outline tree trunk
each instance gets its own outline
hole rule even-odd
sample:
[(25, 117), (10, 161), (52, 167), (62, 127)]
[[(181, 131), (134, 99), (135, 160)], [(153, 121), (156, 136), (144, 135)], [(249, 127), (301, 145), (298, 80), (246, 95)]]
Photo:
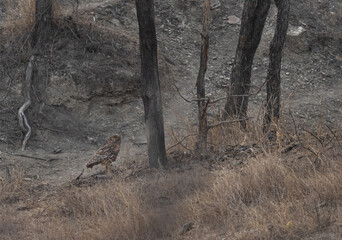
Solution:
[[(236, 116), (241, 119), (247, 117), (248, 98), (250, 87), (250, 82), (252, 66), (255, 53), (261, 39), (262, 33), (270, 6), (271, 0), (246, 0), (244, 6), (242, 17), (242, 22), (238, 45), (236, 52), (234, 64), (231, 75), (231, 80), (228, 92), (227, 101), (225, 105), (225, 117), (230, 116)], [(242, 125), (246, 125), (243, 121)]]
[(268, 69), (267, 82), (267, 91), (266, 112), (264, 118), (264, 125), (263, 129), (266, 133), (270, 128), (271, 123), (277, 124), (279, 117), (280, 108), (281, 82), (280, 76), (282, 55), (283, 46), (285, 41), (288, 26), (289, 16), (290, 4), (289, 0), (275, 0), (276, 5), (278, 10), (277, 17), (277, 23), (275, 33), (272, 41), (270, 47), (270, 60)]
[(207, 122), (207, 113), (206, 115), (207, 108), (207, 104), (205, 98), (206, 97), (205, 92), (205, 75), (207, 68), (208, 57), (209, 39), (209, 35), (210, 1), (206, 0), (203, 7), (203, 20), (202, 33), (201, 35), (202, 39), (200, 61), (200, 66), (196, 84), (197, 88), (198, 110), (199, 129), (197, 142), (196, 145), (196, 151), (203, 155), (206, 154), (207, 146), (207, 135), (208, 131)]
[(148, 152), (150, 167), (158, 168), (167, 164), (167, 159), (166, 155), (165, 142), (163, 117), (161, 93), (160, 92), (160, 87), (157, 56), (157, 42), (154, 18), (154, 5), (153, 0), (136, 0), (136, 6), (139, 25), (140, 48), (141, 62), (141, 66), (140, 93), (141, 93), (145, 112), (145, 125), (147, 137)]
[(31, 45), (33, 49), (38, 48), (41, 43), (48, 37), (51, 31), (52, 25), (52, 0), (36, 0), (36, 4), (35, 23), (34, 30), (32, 36), (32, 40)]

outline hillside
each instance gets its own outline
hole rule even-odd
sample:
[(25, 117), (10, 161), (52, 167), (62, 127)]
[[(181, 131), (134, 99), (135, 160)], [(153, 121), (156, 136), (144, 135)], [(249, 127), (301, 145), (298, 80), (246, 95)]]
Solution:
[[(196, 139), (189, 136), (183, 147), (178, 145), (168, 151), (170, 163), (164, 172), (148, 170), (143, 122), (143, 105), (136, 88), (136, 81), (140, 73), (138, 30), (134, 1), (114, 0), (87, 0), (80, 3), (76, 17), (71, 0), (59, 0), (54, 7), (55, 26), (42, 54), (38, 55), (34, 67), (34, 80), (32, 90), (32, 105), (27, 111), (33, 134), (25, 151), (20, 150), (23, 134), (18, 126), (17, 111), (24, 101), (22, 92), (28, 54), (22, 46), (30, 29), (30, 1), (7, 0), (0, 3), (0, 102), (0, 239), (336, 239), (341, 237), (341, 165), (342, 81), (342, 3), (338, 0), (292, 1), (289, 29), (284, 51), (282, 70), (282, 96), (283, 106), (278, 142), (271, 144), (259, 132), (266, 91), (263, 86), (267, 74), (269, 43), (274, 33), (276, 8), (272, 5), (262, 39), (254, 61), (252, 77), (252, 93), (249, 107), (250, 131), (244, 133), (234, 125), (213, 130), (209, 135), (211, 154), (206, 160), (198, 160), (190, 153)], [(186, 103), (178, 93), (175, 84), (186, 98), (193, 100), (199, 64), (201, 17), (201, 2), (192, 0), (155, 1), (160, 73), (168, 148), (186, 136), (196, 132), (196, 103)], [(207, 77), (207, 93), (214, 98), (225, 97), (240, 28), (240, 24), (229, 22), (232, 16), (241, 17), (243, 0), (217, 0), (212, 2), (209, 57)], [(102, 178), (101, 167), (85, 171), (80, 180), (76, 180), (90, 157), (114, 133), (120, 134), (123, 140), (118, 161), (113, 164), (109, 180)], [(182, 236), (178, 229), (190, 222), (194, 223), (193, 229)], [(210, 109), (211, 115), (219, 112), (223, 106), (224, 101)], [(69, 18), (77, 22), (78, 34)]]

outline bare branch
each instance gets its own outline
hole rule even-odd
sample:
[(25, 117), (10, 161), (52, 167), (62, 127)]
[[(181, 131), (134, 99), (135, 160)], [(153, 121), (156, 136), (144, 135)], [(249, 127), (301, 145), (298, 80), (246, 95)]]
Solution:
[(302, 141), (299, 136), (297, 126), (295, 120), (291, 111), (290, 109), (289, 112), (289, 113), (293, 122), (295, 130), (295, 132), (297, 139), (300, 143), (300, 144), (303, 148), (307, 150), (313, 154), (317, 157), (318, 157), (318, 154), (309, 147), (305, 147)]
[(222, 121), (216, 124), (208, 126), (208, 129), (211, 129), (222, 125), (228, 123), (240, 122), (249, 120), (250, 119), (252, 118), (250, 116), (249, 118), (239, 119), (232, 120)]
[(14, 156), (28, 158), (34, 159), (42, 161), (49, 162), (56, 160), (60, 160), (57, 158), (47, 158), (49, 159), (34, 156), (23, 154), (18, 154), (12, 153), (5, 151), (7, 152), (3, 152), (9, 155)]
[(198, 134), (191, 134), (184, 137), (184, 138), (173, 145), (168, 148), (167, 151), (168, 151), (173, 148), (177, 146), (178, 145), (180, 145), (183, 141), (192, 136), (196, 135)]
[(2, 99), (1, 98), (0, 102), (4, 101), (7, 97), (10, 91), (11, 86), (13, 81), (13, 79), (9, 74), (3, 66), (3, 70), (5, 74), (6, 74), (9, 79), (7, 88), (6, 92)]
[(75, 180), (78, 181), (83, 174), (84, 172), (84, 168), (82, 171)]
[(326, 126), (333, 135), (337, 141), (340, 147), (341, 145), (341, 144), (338, 138), (334, 132), (330, 127), (331, 126), (329, 126), (326, 124), (325, 123)]
[(171, 127), (171, 131), (173, 136), (176, 140), (177, 141), (178, 141), (178, 144), (182, 146), (183, 148), (187, 150), (193, 155), (195, 155), (193, 151), (185, 146), (183, 145), (182, 141), (179, 141), (178, 140), (178, 139), (175, 134), (173, 130), (173, 127)]
[(308, 133), (312, 136), (320, 143), (323, 148), (324, 146), (324, 145), (322, 141), (323, 140), (320, 140), (318, 136), (315, 135), (315, 134), (308, 130), (304, 129), (302, 130)]
[(183, 96), (180, 92), (180, 91), (175, 82), (173, 82), (174, 85), (180, 97), (187, 102), (190, 103), (193, 101), (191, 100), (189, 100)]

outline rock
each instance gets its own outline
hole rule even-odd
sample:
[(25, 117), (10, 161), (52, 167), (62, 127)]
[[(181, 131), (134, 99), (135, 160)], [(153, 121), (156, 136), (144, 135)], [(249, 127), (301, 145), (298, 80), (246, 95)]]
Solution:
[(139, 145), (137, 146), (145, 145), (147, 144), (147, 140), (145, 136), (136, 136), (138, 137), (133, 137), (135, 138), (131, 139), (134, 145)]
[(181, 229), (179, 234), (182, 235), (189, 231), (193, 228), (194, 223), (192, 222), (190, 222), (184, 225), (183, 226)]
[(297, 37), (299, 36), (306, 31), (302, 26), (299, 26), (295, 27), (289, 27), (289, 29), (287, 33), (287, 35), (293, 37)]
[(337, 55), (335, 56), (337, 57), (335, 57), (337, 61), (342, 62), (342, 57), (341, 57)]
[(232, 25), (240, 25), (241, 23), (241, 19), (235, 16), (236, 15), (232, 15), (228, 17), (228, 23)]
[(55, 149), (54, 149), (52, 153), (54, 154), (58, 154), (62, 152), (62, 149), (58, 147)]
[(211, 0), (210, 4), (211, 6), (211, 8), (212, 10), (220, 7), (221, 5), (221, 4), (220, 0)]
[(297, 26), (295, 27), (289, 27), (289, 29), (287, 35), (287, 40), (289, 49), (292, 50), (297, 53), (306, 52), (310, 51), (310, 45), (305, 37), (304, 33), (307, 31), (301, 26)]
[(97, 142), (94, 138), (87, 136), (87, 141), (93, 143), (97, 143)]

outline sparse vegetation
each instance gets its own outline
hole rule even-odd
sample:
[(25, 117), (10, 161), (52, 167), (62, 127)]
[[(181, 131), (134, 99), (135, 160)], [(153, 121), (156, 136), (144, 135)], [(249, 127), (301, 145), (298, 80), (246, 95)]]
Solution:
[[(261, 142), (255, 142), (253, 149), (258, 145), (262, 150), (255, 154), (226, 153), (237, 155), (231, 157), (245, 159), (238, 165), (228, 160), (224, 161), (214, 158), (208, 161), (200, 161), (185, 157), (170, 158), (170, 168), (162, 173), (156, 170), (143, 169), (128, 176), (117, 172), (112, 180), (84, 179), (69, 185), (41, 191), (28, 201), (26, 192), (33, 192), (32, 185), (22, 180), (22, 174), (16, 175), (11, 182), (1, 181), (1, 205), (6, 206), (1, 213), (2, 238), (12, 239), (19, 235), (21, 239), (100, 239), (218, 239), (298, 239), (326, 234), (334, 238), (340, 235), (342, 184), (342, 166), (339, 160), (341, 153), (336, 133), (320, 135), (316, 133), (307, 134), (299, 132), (304, 142), (291, 142), (298, 144), (290, 150), (277, 146), (271, 151), (263, 148)], [(189, 222), (194, 222), (194, 228), (183, 235), (179, 235), (180, 227)], [(322, 153), (319, 157), (307, 150), (309, 148)], [(13, 215), (17, 208), (22, 208), (19, 214)], [(180, 160), (182, 164), (175, 162)]]
[[(31, 120), (33, 134), (26, 151), (19, 151), (23, 134), (19, 129), (16, 115), (21, 103), (26, 61), (30, 51), (28, 36), (34, 27), (35, 0), (6, 0), (0, 3), (0, 83), (5, 87), (0, 89), (0, 240), (24, 239), (53, 240), (134, 239), (192, 240), (211, 239), (340, 239), (342, 235), (342, 134), (340, 130), (340, 108), (341, 44), (342, 34), (332, 27), (342, 21), (342, 4), (337, 1), (293, 1), (295, 14), (290, 15), (290, 27), (296, 31), (300, 25), (306, 30), (298, 37), (294, 33), (284, 47), (283, 69), (281, 73), (284, 94), (279, 121), (268, 120), (275, 137), (262, 130), (266, 81), (269, 42), (273, 34), (276, 17), (276, 7), (271, 5), (269, 16), (265, 23), (265, 37), (268, 41), (262, 39), (253, 65), (247, 66), (255, 78), (249, 88), (250, 107), (244, 128), (237, 122), (224, 121), (220, 111), (225, 103), (215, 99), (226, 100), (227, 86), (229, 73), (233, 67), (233, 57), (239, 30), (238, 24), (244, 1), (206, 1), (206, 9), (211, 11), (210, 44), (205, 81), (207, 89), (204, 96), (216, 103), (205, 109), (208, 120), (205, 153), (200, 157), (195, 153), (198, 131), (196, 123), (196, 106), (198, 102), (194, 94), (200, 44), (201, 4), (193, 0), (155, 1), (156, 28), (158, 40), (158, 51), (154, 42), (154, 52), (159, 61), (161, 92), (165, 101), (163, 105), (158, 101), (165, 114), (166, 144), (168, 164), (159, 170), (149, 168), (143, 129), (143, 108), (135, 87), (139, 70), (138, 23), (133, 1), (122, 0), (104, 1), (93, 0), (87, 1), (52, 0), (54, 28), (37, 56), (37, 61), (33, 66), (32, 105), (28, 116)], [(84, 169), (89, 158), (108, 135), (112, 135), (116, 130), (123, 138), (122, 150), (107, 176)], [(321, 19), (315, 21), (316, 9)], [(301, 19), (302, 13), (309, 21)]]

